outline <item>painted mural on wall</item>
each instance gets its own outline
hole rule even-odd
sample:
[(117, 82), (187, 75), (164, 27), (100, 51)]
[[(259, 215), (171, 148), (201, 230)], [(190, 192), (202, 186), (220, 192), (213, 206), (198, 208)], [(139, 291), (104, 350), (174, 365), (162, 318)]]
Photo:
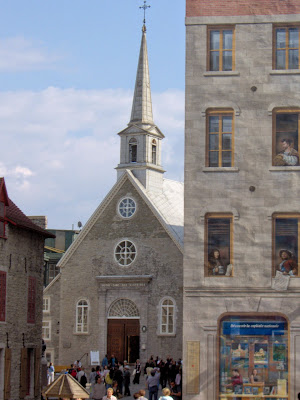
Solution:
[(207, 248), (208, 272), (208, 276), (232, 276), (233, 272), (233, 267), (230, 261), (231, 257), (231, 228), (232, 218), (207, 218), (207, 241), (208, 243)]
[(299, 166), (298, 139), (298, 122), (299, 114), (288, 114), (280, 114), (276, 115), (276, 122), (275, 145), (275, 156), (273, 160), (273, 166)]

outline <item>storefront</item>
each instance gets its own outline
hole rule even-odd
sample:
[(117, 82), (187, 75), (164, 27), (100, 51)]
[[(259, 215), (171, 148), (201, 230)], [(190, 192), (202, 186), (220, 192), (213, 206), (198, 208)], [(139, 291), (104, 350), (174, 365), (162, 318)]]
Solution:
[(250, 313), (241, 314), (232, 313), (223, 315), (219, 320), (218, 331), (218, 369), (219, 373), (218, 380), (219, 399), (239, 399), (248, 400), (265, 398), (270, 399), (289, 399), (289, 328), (287, 318), (277, 313), (272, 314)]

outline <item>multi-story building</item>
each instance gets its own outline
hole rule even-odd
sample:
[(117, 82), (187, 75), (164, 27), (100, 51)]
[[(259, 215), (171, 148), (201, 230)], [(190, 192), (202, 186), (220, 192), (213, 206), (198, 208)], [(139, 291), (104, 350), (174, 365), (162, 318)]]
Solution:
[(0, 400), (29, 399), (40, 399), (41, 393), (40, 377), (41, 373), (42, 327), (42, 305), (44, 239), (54, 236), (33, 223), (13, 202), (8, 196), (5, 184), (4, 178), (0, 178)]
[(253, 399), (258, 392), (259, 398), (295, 399), (300, 389), (300, 316), (299, 300), (300, 290), (300, 213), (299, 193), (300, 173), (299, 155), (300, 143), (300, 2), (296, 0), (186, 0), (186, 88), (185, 175), (184, 338), (184, 360), (185, 374), (184, 399)]
[[(135, 362), (138, 357), (143, 363), (153, 354), (164, 358), (169, 354), (178, 359), (182, 354), (183, 213), (183, 183), (165, 179), (161, 158), (163, 134), (153, 121), (152, 106), (146, 37), (146, 27), (143, 26), (142, 37), (131, 116), (128, 126), (120, 132), (120, 162), (117, 168), (118, 179), (59, 262), (60, 272), (44, 290), (44, 335), (48, 355), (55, 364), (66, 365), (92, 352), (99, 352), (100, 360), (107, 354), (116, 356), (119, 361)], [(82, 362), (86, 365), (90, 363), (89, 357), (83, 357)]]

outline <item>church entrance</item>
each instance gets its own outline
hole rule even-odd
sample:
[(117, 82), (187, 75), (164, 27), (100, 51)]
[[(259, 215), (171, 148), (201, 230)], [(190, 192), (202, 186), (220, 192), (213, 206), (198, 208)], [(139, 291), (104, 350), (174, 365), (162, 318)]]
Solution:
[(139, 320), (131, 319), (108, 319), (107, 340), (107, 352), (109, 357), (113, 354), (120, 361), (126, 360), (130, 363), (134, 363), (139, 357), (139, 335), (140, 327)]
[(113, 354), (120, 362), (126, 360), (130, 363), (134, 363), (139, 357), (139, 352), (140, 342), (139, 344), (140, 332), (139, 311), (135, 304), (130, 299), (117, 299), (111, 306), (108, 313), (107, 332), (107, 353), (109, 357)]

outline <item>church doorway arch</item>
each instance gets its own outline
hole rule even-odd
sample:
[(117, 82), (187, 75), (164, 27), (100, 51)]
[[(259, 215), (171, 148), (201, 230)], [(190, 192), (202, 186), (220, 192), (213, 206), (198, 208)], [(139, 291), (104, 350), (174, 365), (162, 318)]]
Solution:
[(113, 355), (120, 361), (126, 360), (131, 363), (135, 362), (139, 357), (140, 319), (139, 311), (135, 303), (128, 299), (119, 299), (114, 301), (110, 307), (108, 312), (107, 323), (107, 353), (109, 357)]

